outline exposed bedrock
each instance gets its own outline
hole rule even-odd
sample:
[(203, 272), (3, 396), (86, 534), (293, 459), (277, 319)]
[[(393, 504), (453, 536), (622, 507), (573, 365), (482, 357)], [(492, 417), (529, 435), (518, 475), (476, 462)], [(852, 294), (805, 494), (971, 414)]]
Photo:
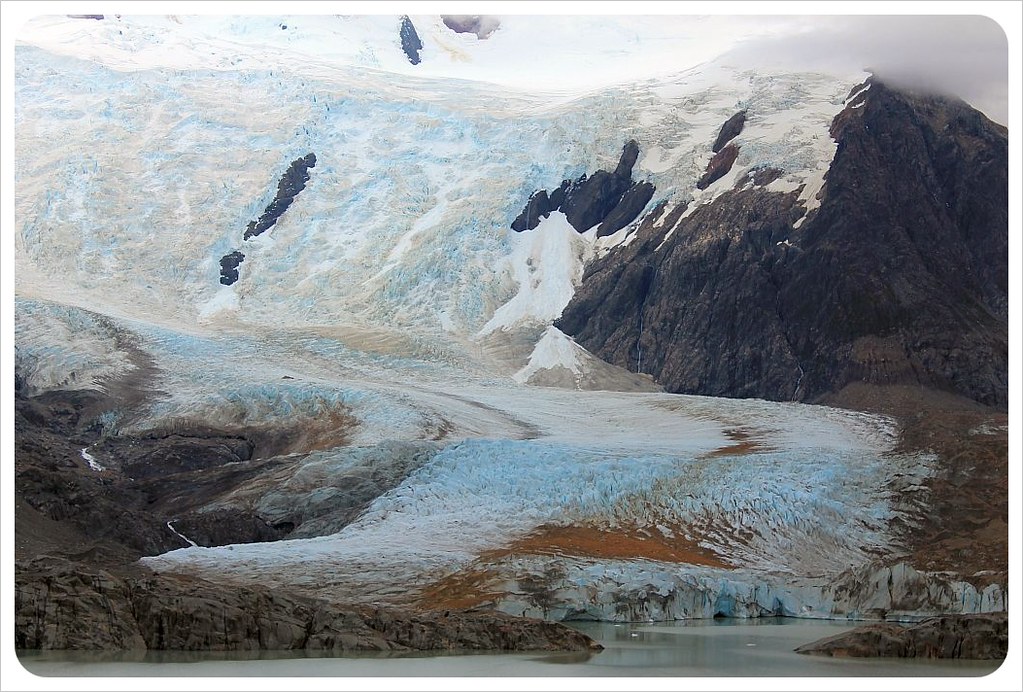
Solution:
[(237, 250), (235, 250), (221, 258), (220, 263), (221, 268), (220, 277), (220, 283), (224, 285), (231, 285), (238, 281), (239, 277), (239, 266), (244, 259), (244, 254)]
[(342, 605), (261, 588), (218, 585), (203, 580), (148, 574), (122, 576), (51, 557), (16, 565), (14, 611), (16, 648), (29, 649), (233, 651), (262, 650), (356, 651), (485, 650), (599, 651), (600, 647), (588, 636), (557, 623), (511, 617), (497, 612), (445, 612), (421, 613)]
[(399, 33), (402, 49), (412, 65), (420, 64), (421, 60), (419, 53), (423, 48), (422, 42), (413, 24), (407, 15), (402, 15)]
[(733, 143), (727, 145), (717, 153), (710, 161), (704, 174), (697, 182), (697, 188), (702, 190), (705, 189), (728, 173), (731, 169), (738, 156), (739, 147)]
[(373, 500), (399, 485), (414, 471), (428, 463), (441, 447), (433, 442), (401, 442), (393, 441), (365, 447), (347, 447), (311, 454), (284, 470), (267, 477), (256, 477), (234, 486), (230, 494), (206, 505), (205, 510), (230, 509), (236, 511), (249, 511), (275, 527), (287, 532), (290, 538), (306, 538), (336, 533), (360, 515)]
[(590, 176), (584, 175), (574, 181), (564, 180), (560, 187), (548, 194), (547, 190), (540, 190), (533, 193), (522, 212), (511, 224), (511, 228), (516, 231), (531, 230), (552, 212), (558, 210), (564, 212), (571, 226), (581, 233), (599, 224), (597, 236), (605, 236), (623, 228), (636, 219), (652, 198), (655, 188), (651, 183), (632, 181), (632, 170), (639, 155), (639, 146), (635, 140), (629, 140), (624, 147), (618, 164), (613, 172), (598, 170)]
[(747, 111), (742, 110), (730, 117), (722, 126), (712, 147), (713, 153), (718, 153), (723, 149), (725, 145), (741, 133), (744, 127)]
[(847, 632), (829, 637), (799, 647), (794, 651), (798, 653), (840, 657), (878, 657), (976, 659), (998, 660), (1006, 658), (1008, 650), (1008, 620), (1006, 612), (992, 614), (940, 616), (908, 627), (890, 623), (864, 625)]
[(598, 237), (607, 236), (623, 228), (636, 219), (652, 198), (655, 190), (654, 185), (648, 182), (631, 183), (614, 208), (610, 211), (598, 227), (597, 232)]
[(274, 200), (268, 205), (257, 221), (250, 222), (242, 237), (246, 240), (259, 235), (272, 227), (293, 202), (295, 197), (303, 190), (310, 177), (307, 169), (315, 167), (316, 157), (313, 152), (293, 161), (280, 179)]
[[(277, 540), (294, 532), (305, 537), (338, 531), (379, 495), (392, 488), (436, 451), (432, 443), (385, 444), (367, 448), (344, 447), (344, 429), (353, 422), (341, 415), (326, 416), (315, 423), (328, 427), (323, 439), (305, 422), (269, 430), (253, 427), (231, 431), (179, 424), (142, 434), (104, 436), (97, 417), (124, 404), (106, 393), (83, 391), (55, 391), (33, 397), (20, 390), (16, 394), (16, 435), (15, 480), (19, 501), (16, 508), (19, 558), (40, 554), (71, 556), (90, 553), (104, 560), (127, 561), (195, 544), (207, 546)], [(283, 456), (279, 454), (322, 442), (329, 451)], [(109, 390), (126, 386), (111, 380)]]
[(799, 251), (778, 243), (787, 238), (793, 217), (799, 215), (795, 194), (783, 195), (756, 188), (730, 194), (729, 202), (702, 206), (676, 226), (673, 234), (661, 245), (685, 207), (670, 210), (658, 224), (653, 213), (641, 224), (634, 242), (588, 264), (581, 286), (555, 326), (602, 359), (633, 371), (651, 374), (670, 391), (712, 395), (788, 399), (795, 393), (800, 365), (791, 348), (777, 304), (775, 273)]
[(896, 91), (877, 81), (834, 119), (831, 131), (839, 144), (817, 208), (795, 227), (804, 210), (795, 193), (774, 193), (762, 188), (728, 190), (675, 224), (642, 222), (635, 241), (589, 263), (581, 286), (555, 325), (589, 351), (615, 365), (650, 374), (669, 391), (702, 395), (814, 401), (857, 381), (878, 385), (920, 385), (961, 395), (987, 405), (1003, 407), (1007, 404), (1008, 168), (1006, 131), (963, 102)]

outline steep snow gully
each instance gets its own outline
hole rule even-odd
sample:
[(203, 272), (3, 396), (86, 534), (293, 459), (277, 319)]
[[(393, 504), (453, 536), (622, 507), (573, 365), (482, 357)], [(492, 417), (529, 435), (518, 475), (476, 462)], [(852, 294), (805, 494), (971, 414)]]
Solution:
[[(1004, 610), (1004, 592), (899, 565), (903, 550), (889, 528), (904, 509), (894, 497), (924, 490), (933, 458), (895, 453), (895, 423), (884, 417), (816, 406), (665, 394), (653, 383), (600, 362), (552, 326), (582, 280), (587, 262), (633, 240), (639, 220), (607, 234), (576, 228), (556, 209), (521, 234), (510, 227), (532, 195), (596, 170), (614, 170), (627, 140), (640, 144), (632, 175), (653, 190), (640, 217), (688, 202), (685, 216), (768, 166), (776, 172), (768, 189), (795, 193), (810, 213), (836, 147), (827, 128), (863, 75), (776, 74), (711, 62), (678, 74), (578, 93), (526, 91), (430, 74), (427, 78), (369, 50), (317, 60), (296, 60), (302, 45), (282, 39), (259, 60), (255, 41), (221, 44), (194, 19), (181, 34), (170, 20), (120, 18), (86, 23), (64, 18), (41, 18), (25, 30), (16, 61), (17, 369), (28, 390), (104, 389), (135, 369), (129, 348), (145, 352), (155, 365), (140, 408), (107, 411), (99, 420), (106, 438), (201, 423), (224, 431), (309, 424), (337, 413), (350, 423), (343, 446), (292, 447), (288, 476), (273, 479), (305, 496), (344, 493), (344, 480), (321, 473), (367, 451), (406, 441), (432, 445), (397, 485), (375, 498), (358, 518), (334, 533), (274, 542), (186, 548), (142, 559), (152, 569), (231, 583), (257, 583), (349, 601), (415, 604), (486, 603), (515, 614), (617, 620), (778, 614), (819, 617)], [(701, 186), (723, 123), (743, 113), (730, 168)], [(230, 503), (265, 512), (271, 490), (257, 485), (211, 503), (209, 512)], [(425, 67), (441, 28), (418, 23)], [(629, 538), (619, 551), (595, 550), (584, 536)], [(244, 265), (236, 255), (244, 228), (263, 214), (265, 228), (244, 238)], [(360, 35), (355, 19), (334, 18), (338, 35)], [(477, 37), (449, 32), (444, 40), (467, 50)], [(271, 28), (288, 37), (301, 22), (281, 22)], [(530, 386), (554, 380), (568, 388)]]

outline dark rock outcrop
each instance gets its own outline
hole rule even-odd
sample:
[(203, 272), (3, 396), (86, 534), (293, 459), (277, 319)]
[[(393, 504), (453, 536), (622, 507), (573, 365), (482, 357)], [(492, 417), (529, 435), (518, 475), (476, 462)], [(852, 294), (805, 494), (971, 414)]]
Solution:
[(221, 258), (220, 263), (221, 268), (220, 283), (224, 285), (233, 285), (239, 278), (239, 265), (244, 259), (244, 254), (236, 250)]
[(511, 228), (516, 231), (531, 230), (552, 212), (558, 210), (563, 212), (571, 225), (581, 233), (599, 224), (597, 236), (610, 235), (635, 220), (652, 198), (655, 188), (650, 182), (633, 182), (632, 171), (639, 154), (639, 146), (635, 140), (629, 140), (623, 148), (622, 154), (614, 172), (598, 170), (590, 176), (584, 175), (573, 182), (566, 180), (548, 196), (547, 190), (540, 190), (532, 194), (525, 208), (511, 224)]
[(734, 143), (727, 145), (712, 157), (703, 176), (697, 181), (697, 188), (702, 190), (705, 189), (728, 173), (731, 169), (738, 155), (739, 149)]
[(244, 543), (267, 542), (279, 540), (289, 533), (288, 527), (271, 526), (261, 517), (253, 512), (234, 508), (219, 508), (213, 510), (188, 513), (172, 521), (173, 529), (197, 545), (207, 547)]
[(482, 40), (489, 38), (500, 26), (500, 21), (497, 17), (476, 15), (442, 15), (442, 21), (448, 28), (457, 33), (472, 33)]
[(725, 145), (741, 133), (744, 127), (747, 111), (743, 110), (733, 115), (723, 124), (715, 141), (712, 147), (712, 151), (716, 153), (720, 152)]
[(285, 212), (310, 179), (308, 169), (315, 167), (316, 157), (314, 153), (310, 153), (305, 156), (296, 160), (291, 163), (279, 182), (277, 191), (274, 199), (266, 208), (263, 213), (257, 221), (250, 222), (243, 236), (245, 240), (261, 234), (273, 226), (281, 215)]
[(697, 392), (713, 396), (762, 397), (780, 391), (790, 399), (798, 379), (799, 364), (792, 354), (775, 302), (771, 273), (795, 251), (777, 243), (786, 238), (794, 215), (798, 216), (795, 194), (781, 195), (755, 188), (736, 192), (730, 204), (705, 205), (681, 222), (661, 249), (657, 249), (684, 209), (677, 207), (668, 212), (659, 224), (652, 223), (653, 213), (641, 224), (634, 242), (592, 262), (586, 269), (581, 288), (555, 325), (591, 351), (615, 365), (650, 374), (672, 391)]
[(932, 618), (911, 626), (903, 626), (892, 623), (870, 624), (796, 648), (796, 653), (843, 657), (889, 657), (912, 658), (975, 659), (997, 660), (1006, 658), (1008, 647), (1008, 625), (1006, 613), (971, 615), (951, 615)]
[(624, 194), (631, 184), (631, 180), (599, 169), (589, 177), (584, 176), (577, 180), (568, 191), (561, 208), (569, 222), (576, 230), (583, 232), (603, 221), (618, 204)]
[[(248, 507), (215, 503), (243, 483), (295, 462), (286, 458), (252, 459), (259, 446), (246, 437), (205, 429), (140, 437), (123, 436), (101, 439), (95, 416), (118, 405), (107, 396), (96, 392), (55, 391), (32, 397), (16, 393), (15, 440), (16, 531), (19, 559), (41, 554), (70, 556), (91, 555), (98, 561), (124, 562), (186, 546), (176, 531), (203, 546), (280, 539), (290, 528), (272, 526)], [(81, 453), (86, 448), (104, 469), (91, 469)]]
[(527, 230), (531, 230), (537, 226), (542, 218), (546, 218), (553, 210), (558, 208), (560, 204), (553, 206), (546, 190), (539, 190), (531, 196), (526, 206), (517, 218), (512, 222), (511, 227), (514, 231), (521, 232)]
[(747, 172), (747, 178), (751, 181), (753, 185), (760, 186), (765, 186), (778, 179), (785, 173), (778, 168), (767, 166), (759, 166), (752, 169)]
[(773, 193), (759, 187), (728, 191), (678, 223), (671, 237), (657, 250), (671, 225), (642, 222), (637, 240), (593, 262), (557, 326), (591, 352), (613, 364), (649, 373), (669, 391), (721, 396), (814, 401), (853, 382), (886, 385), (911, 384), (956, 393), (988, 405), (1007, 405), (1008, 169), (1007, 132), (961, 101), (898, 91), (875, 80), (869, 90), (835, 118), (831, 131), (839, 144), (817, 209), (796, 229), (793, 222), (803, 215), (794, 193)]
[(15, 579), (15, 645), (20, 649), (232, 651), (263, 650), (356, 651), (481, 650), (598, 651), (601, 647), (584, 634), (563, 625), (491, 612), (410, 612), (344, 605), (290, 595), (270, 589), (216, 584), (202, 580), (149, 573), (121, 576), (52, 557), (17, 564)]
[(212, 431), (197, 432), (193, 434), (182, 434), (174, 433), (133, 438), (122, 441), (111, 440), (97, 447), (97, 454), (101, 454), (121, 471), (137, 480), (142, 480), (184, 472), (197, 471), (252, 459), (254, 444), (241, 436), (218, 435)]
[(419, 53), (423, 48), (422, 42), (413, 24), (407, 15), (402, 15), (399, 35), (402, 49), (408, 58), (411, 64), (416, 65), (421, 62)]
[(625, 192), (618, 203), (607, 215), (597, 228), (597, 237), (610, 235), (624, 227), (636, 219), (652, 198), (655, 190), (654, 185), (648, 182), (641, 182), (632, 184)]

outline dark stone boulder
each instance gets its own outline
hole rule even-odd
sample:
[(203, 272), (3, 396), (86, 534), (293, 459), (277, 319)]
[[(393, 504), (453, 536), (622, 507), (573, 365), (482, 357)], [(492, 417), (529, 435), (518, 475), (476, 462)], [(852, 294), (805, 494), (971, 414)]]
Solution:
[(419, 53), (423, 48), (422, 42), (413, 24), (407, 15), (402, 15), (399, 33), (402, 49), (408, 58), (411, 64), (416, 65), (421, 62)]
[(258, 220), (249, 223), (247, 228), (243, 235), (243, 239), (247, 240), (262, 233), (271, 228), (288, 208), (310, 179), (308, 169), (315, 167), (316, 161), (315, 154), (311, 153), (292, 162), (278, 183), (278, 188), (274, 199), (266, 208)]
[(239, 277), (239, 266), (245, 257), (242, 252), (235, 250), (221, 258), (220, 263), (221, 268), (220, 283), (224, 285), (231, 285), (238, 281)]
[(841, 657), (884, 657), (999, 660), (1006, 658), (1008, 647), (1008, 623), (1006, 613), (940, 616), (909, 626), (887, 623), (870, 624), (796, 648), (796, 653)]
[(704, 174), (697, 182), (697, 188), (702, 190), (705, 189), (728, 173), (731, 169), (739, 153), (739, 148), (734, 144), (728, 144), (711, 159)]
[(720, 152), (725, 145), (741, 133), (744, 127), (747, 111), (743, 110), (733, 115), (723, 124), (715, 141), (712, 147), (712, 151), (716, 153)]

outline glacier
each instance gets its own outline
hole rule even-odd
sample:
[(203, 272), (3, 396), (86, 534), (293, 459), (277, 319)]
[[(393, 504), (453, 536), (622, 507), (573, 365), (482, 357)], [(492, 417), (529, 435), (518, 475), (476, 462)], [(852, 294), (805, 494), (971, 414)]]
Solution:
[[(258, 428), (308, 431), (277, 452), (295, 457), (294, 492), (329, 492), (336, 480), (328, 473), (406, 443), (437, 445), (406, 477), (339, 532), (267, 543), (185, 548), (142, 560), (153, 569), (368, 602), (416, 603), (432, 586), (461, 573), (487, 573), (499, 609), (554, 618), (643, 619), (774, 614), (845, 617), (894, 608), (874, 603), (878, 587), (855, 602), (835, 596), (838, 575), (892, 575), (936, 594), (920, 608), (974, 611), (1004, 608), (1004, 594), (876, 563), (880, 555), (893, 562), (902, 550), (887, 527), (904, 509), (895, 499), (934, 472), (932, 457), (896, 453), (896, 424), (883, 416), (799, 404), (724, 400), (624, 389), (625, 375), (603, 377), (602, 392), (574, 387), (596, 359), (551, 326), (581, 280), (587, 259), (635, 236), (635, 224), (605, 238), (575, 232), (557, 211), (534, 230), (516, 235), (509, 226), (532, 192), (614, 164), (626, 138), (641, 143), (637, 174), (657, 185), (648, 210), (663, 202), (708, 204), (759, 165), (782, 170), (772, 189), (797, 190), (810, 214), (835, 149), (827, 127), (863, 74), (773, 73), (720, 60), (596, 88), (528, 88), (479, 79), (508, 56), (499, 39), (486, 45), (424, 20), (424, 72), (380, 47), (390, 18), (332, 18), (315, 27), (299, 18), (122, 18), (98, 23), (44, 16), (27, 25), (15, 54), (16, 355), (18, 371), (32, 393), (78, 387), (102, 391), (133, 372), (149, 393), (142, 407), (103, 414), (103, 436), (115, 437), (204, 424), (228, 431)], [(679, 535), (718, 557), (725, 567), (564, 554), (496, 554), (542, 527), (578, 526)], [(264, 210), (289, 162), (310, 152), (318, 158), (305, 189), (270, 231), (244, 241), (244, 227)], [(733, 171), (704, 190), (695, 190), (720, 124), (742, 108), (750, 113)], [(241, 247), (245, 255), (237, 284), (221, 286), (219, 258)], [(463, 72), (430, 67), (430, 50), (465, 56)], [(537, 374), (561, 368), (571, 374), (569, 387), (545, 387)], [(242, 499), (269, 512), (272, 502), (254, 492)], [(522, 585), (543, 581), (543, 604)]]

